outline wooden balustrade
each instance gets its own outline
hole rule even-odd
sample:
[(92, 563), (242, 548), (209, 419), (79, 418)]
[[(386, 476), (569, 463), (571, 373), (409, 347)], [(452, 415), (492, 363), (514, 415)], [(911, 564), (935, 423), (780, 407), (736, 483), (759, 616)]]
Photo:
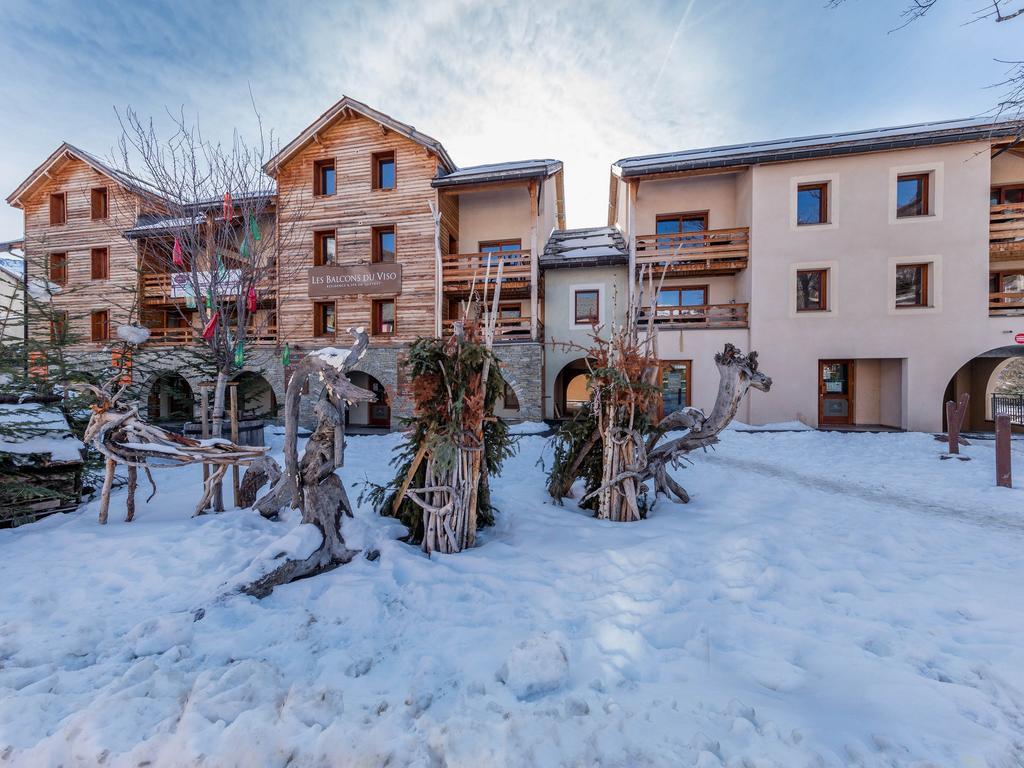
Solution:
[(531, 250), (523, 250), (477, 253), (451, 254), (442, 256), (442, 283), (445, 291), (457, 292), (469, 290), (472, 284), (481, 289), (486, 282), (490, 288), (496, 283), (499, 260), (503, 259), (504, 263), (502, 270), (502, 288), (529, 287), (531, 275)]
[[(176, 346), (183, 346), (198, 342), (201, 329), (184, 326), (179, 327), (149, 328), (150, 335), (147, 344), (153, 345)], [(247, 331), (246, 342), (254, 344), (265, 343), (277, 343), (277, 329), (275, 325), (257, 329), (250, 327)]]
[(1017, 259), (1024, 259), (1024, 203), (1011, 203), (991, 206), (990, 213), (990, 260), (1001, 261)]
[[(495, 323), (495, 341), (525, 341), (531, 339), (531, 317), (499, 317)], [(444, 319), (443, 324), (444, 335), (449, 335), (456, 319)], [(543, 331), (539, 328), (539, 334), (543, 336)]]
[(1024, 292), (993, 292), (989, 294), (989, 315), (997, 315), (1024, 314)]
[[(658, 328), (687, 329), (746, 328), (749, 323), (749, 304), (727, 304), (676, 306), (655, 306), (654, 311), (654, 323)], [(651, 308), (646, 307), (642, 309), (640, 318), (641, 328), (651, 316)]]
[[(184, 296), (173, 296), (172, 273), (144, 273), (141, 278), (142, 296), (147, 303), (176, 303), (185, 301)], [(261, 301), (272, 300), (276, 297), (276, 274), (269, 274), (257, 284), (257, 290)]]
[(636, 238), (636, 263), (638, 268), (645, 265), (659, 274), (663, 271), (669, 274), (731, 274), (748, 266), (749, 252), (749, 227), (670, 234), (641, 235)]

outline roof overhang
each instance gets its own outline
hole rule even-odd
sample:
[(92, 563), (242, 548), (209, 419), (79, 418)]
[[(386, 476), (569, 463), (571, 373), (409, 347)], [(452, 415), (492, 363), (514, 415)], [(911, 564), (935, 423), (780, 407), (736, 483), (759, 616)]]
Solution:
[(537, 161), (518, 167), (502, 169), (502, 163), (491, 166), (480, 166), (479, 172), (473, 167), (463, 168), (432, 180), (431, 185), (435, 188), (444, 190), (458, 188), (456, 192), (469, 191), (473, 188), (492, 188), (505, 184), (544, 180), (563, 170), (562, 161)]

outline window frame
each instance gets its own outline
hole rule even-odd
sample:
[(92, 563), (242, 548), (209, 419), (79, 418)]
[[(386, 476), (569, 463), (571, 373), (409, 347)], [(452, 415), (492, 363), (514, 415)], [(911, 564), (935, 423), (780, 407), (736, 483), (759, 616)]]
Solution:
[[(109, 190), (107, 186), (95, 187), (90, 190), (90, 216), (92, 221), (101, 221), (109, 218)], [(102, 215), (97, 215), (97, 201), (102, 200)]]
[[(397, 303), (395, 299), (386, 299), (372, 299), (371, 310), (371, 327), (372, 335), (377, 336), (386, 336), (391, 337), (397, 335)], [(383, 331), (382, 308), (388, 304), (392, 305), (392, 313), (393, 317), (391, 321), (392, 328), (391, 331)]]
[[(397, 227), (393, 224), (374, 225), (371, 230), (371, 263), (397, 263), (398, 258), (397, 237)], [(382, 251), (380, 243), (380, 236), (389, 233), (392, 235), (394, 243), (393, 248), (393, 258), (389, 261), (382, 260)]]
[[(58, 193), (50, 193), (49, 198), (49, 226), (57, 226), (67, 224), (67, 208), (66, 193), (60, 192)], [(60, 202), (59, 211), (59, 215), (54, 215), (57, 211), (54, 203), (59, 200)]]
[[(109, 248), (105, 246), (98, 246), (90, 249), (90, 280), (109, 280)], [(102, 265), (101, 275), (97, 270), (97, 256), (102, 253), (102, 261), (98, 263)]]
[[(930, 296), (929, 285), (931, 264), (924, 262), (910, 262), (897, 264), (895, 268), (896, 291), (894, 305), (895, 310), (918, 309), (930, 307)], [(921, 299), (920, 303), (908, 304), (903, 304), (899, 303), (898, 289), (898, 274), (901, 269), (906, 269), (909, 268), (914, 268), (919, 270), (921, 275)]]
[[(48, 254), (48, 280), (51, 282), (61, 286), (67, 285), (68, 275), (68, 253), (64, 251), (52, 252)], [(56, 263), (59, 259), (59, 265)]]
[[(796, 225), (799, 227), (814, 226), (818, 226), (831, 223), (829, 206), (830, 200), (829, 181), (821, 181), (819, 182), (812, 182), (798, 183), (796, 187)], [(801, 192), (814, 190), (820, 188), (821, 194), (819, 205), (819, 217), (818, 221), (808, 222), (801, 222), (800, 217), (800, 196)]]
[[(313, 333), (314, 337), (319, 338), (327, 337), (332, 338), (336, 337), (337, 327), (337, 303), (335, 299), (330, 301), (318, 301), (314, 302), (313, 313)], [(325, 320), (324, 310), (328, 308), (333, 309), (334, 327), (333, 331), (327, 331)]]
[[(710, 210), (699, 210), (695, 211), (691, 211), (657, 214), (655, 218), (655, 234), (662, 236), (670, 236), (691, 235), (697, 232), (707, 232), (710, 228)], [(680, 231), (676, 233), (661, 233), (657, 232), (657, 225), (665, 221), (680, 221)], [(703, 230), (696, 230), (688, 232), (682, 229), (682, 221), (701, 219), (703, 223)]]
[[(314, 197), (320, 198), (325, 197), (334, 197), (337, 193), (337, 172), (336, 163), (334, 158), (322, 158), (313, 162), (313, 189)], [(334, 174), (334, 187), (333, 191), (329, 192), (324, 191), (324, 186), (323, 171), (329, 168)]]
[[(375, 191), (391, 191), (397, 188), (397, 156), (395, 150), (386, 150), (373, 153), (371, 156), (371, 188)], [(393, 184), (389, 187), (385, 187), (381, 185), (380, 163), (390, 161), (393, 167)]]
[[(931, 189), (931, 172), (927, 171), (917, 171), (919, 172), (897, 173), (896, 177), (895, 200), (895, 216), (896, 220), (917, 219), (932, 216)], [(921, 205), (922, 209), (920, 213), (901, 215), (899, 201), (899, 188), (900, 182), (920, 178)]]
[[(1005, 198), (1006, 192), (1019, 190), (1024, 194), (1024, 182), (1018, 182), (1018, 183), (996, 184), (991, 185), (990, 201), (992, 195), (998, 196), (998, 201), (990, 204), (994, 206), (1007, 204)], [(1024, 202), (1020, 203), (1015, 203), (1012, 205), (1020, 205), (1024, 206)]]
[[(572, 303), (573, 311), (574, 324), (578, 326), (593, 326), (600, 323), (601, 313), (601, 292), (599, 288), (574, 287), (573, 290), (573, 299)], [(579, 311), (579, 298), (581, 294), (593, 294), (595, 298), (595, 307), (593, 318), (585, 317), (581, 319)]]
[[(318, 230), (314, 231), (314, 266), (327, 266), (336, 265), (338, 253), (337, 246), (337, 230)], [(330, 236), (334, 241), (334, 261), (330, 262), (325, 261), (324, 254), (323, 241)]]
[(658, 366), (658, 390), (659, 394), (658, 403), (658, 412), (659, 418), (664, 418), (665, 414), (664, 403), (664, 380), (665, 370), (675, 365), (685, 365), (685, 402), (682, 406), (683, 408), (692, 407), (693, 397), (692, 387), (693, 375), (693, 363), (692, 359), (683, 359), (681, 360), (660, 360)]
[[(829, 290), (829, 268), (816, 267), (815, 268), (797, 269), (795, 273), (796, 283), (794, 287), (796, 294), (795, 311), (798, 313), (806, 313), (825, 312), (829, 311), (828, 288)], [(799, 286), (800, 274), (817, 273), (821, 274), (820, 283), (820, 298), (818, 306), (800, 308), (800, 293)]]
[[(693, 285), (679, 285), (661, 286), (656, 299), (656, 306), (659, 310), (663, 307), (668, 308), (683, 309), (697, 307), (705, 307), (709, 305), (710, 289), (710, 284), (697, 284)], [(704, 300), (701, 304), (681, 304), (681, 294), (687, 291), (702, 291)], [(680, 303), (676, 305), (662, 305), (660, 302), (661, 294), (669, 291), (674, 291), (680, 294)]]
[[(109, 310), (104, 309), (102, 310), (93, 310), (90, 314), (90, 341), (100, 343), (110, 340), (110, 329)], [(99, 334), (97, 332), (97, 320), (100, 319), (100, 326), (101, 330)]]

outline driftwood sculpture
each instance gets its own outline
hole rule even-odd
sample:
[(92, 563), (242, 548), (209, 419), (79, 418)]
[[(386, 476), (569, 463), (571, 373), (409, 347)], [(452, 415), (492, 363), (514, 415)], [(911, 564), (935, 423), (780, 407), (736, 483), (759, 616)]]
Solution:
[[(342, 482), (334, 470), (342, 464), (344, 409), (350, 403), (375, 401), (375, 394), (351, 384), (346, 375), (364, 355), (368, 344), (368, 337), (364, 329), (348, 330), (357, 339), (350, 350), (328, 348), (312, 352), (302, 359), (293, 372), (286, 391), (285, 414), (285, 466), (282, 472), (273, 462), (255, 463), (247, 472), (242, 484), (253, 495), (268, 479), (272, 484), (268, 493), (256, 502), (255, 507), (264, 517), (275, 517), (285, 506), (300, 509), (302, 523), (316, 526), (322, 537), (321, 543), (313, 553), (301, 559), (288, 559), (254, 582), (244, 587), (243, 592), (259, 597), (269, 594), (276, 586), (328, 570), (350, 561), (356, 552), (346, 547), (341, 528), (343, 515), (352, 516), (352, 508)], [(300, 459), (298, 452), (298, 426), (300, 399), (305, 383), (315, 375), (326, 385), (328, 398), (318, 402), (315, 408), (317, 424)]]
[[(624, 326), (612, 328), (605, 338), (596, 327), (591, 348), (585, 349), (591, 370), (591, 402), (555, 436), (555, 460), (549, 477), (548, 492), (557, 502), (570, 495), (575, 480), (584, 479), (585, 493), (580, 504), (593, 509), (599, 518), (617, 521), (635, 521), (647, 516), (649, 492), (654, 491), (653, 503), (660, 494), (686, 504), (690, 500), (686, 490), (669, 475), (669, 468), (677, 468), (689, 452), (718, 443), (718, 435), (732, 420), (744, 395), (750, 387), (767, 392), (772, 380), (759, 371), (756, 352), (744, 355), (730, 343), (715, 358), (721, 376), (718, 396), (710, 416), (692, 407), (673, 412), (655, 424), (651, 417), (661, 396), (657, 381), (656, 331), (652, 312), (642, 337), (639, 326), (639, 298), (632, 300)], [(683, 429), (684, 434), (658, 446), (658, 441), (668, 433)], [(650, 294), (658, 295), (652, 284)]]
[(197, 440), (164, 430), (145, 422), (134, 407), (125, 407), (118, 403), (129, 385), (124, 384), (112, 392), (120, 375), (101, 385), (76, 385), (80, 391), (91, 391), (99, 401), (91, 407), (93, 412), (84, 434), (84, 441), (105, 457), (106, 461), (98, 522), (107, 523), (110, 496), (116, 465), (121, 464), (128, 468), (128, 492), (126, 522), (134, 518), (138, 468), (142, 468), (150, 482), (154, 495), (156, 488), (150, 469), (176, 467), (200, 463), (216, 467), (204, 484), (204, 493), (194, 513), (199, 515), (208, 506), (216, 485), (230, 466), (247, 464), (263, 457), (268, 448), (240, 446), (220, 438)]

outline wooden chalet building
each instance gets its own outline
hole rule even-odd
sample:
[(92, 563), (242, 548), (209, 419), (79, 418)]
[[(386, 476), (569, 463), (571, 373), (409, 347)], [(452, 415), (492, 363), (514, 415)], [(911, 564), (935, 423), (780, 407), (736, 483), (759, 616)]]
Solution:
[[(370, 330), (370, 349), (352, 376), (355, 383), (378, 392), (378, 403), (351, 412), (352, 425), (390, 427), (410, 411), (400, 364), (403, 352), (416, 337), (447, 333), (474, 285), (493, 294), (499, 259), (503, 263), (498, 352), (507, 384), (503, 415), (534, 420), (543, 416), (543, 286), (538, 259), (551, 232), (565, 227), (561, 162), (541, 160), (458, 168), (440, 142), (354, 99), (344, 97), (322, 114), (267, 163), (264, 170), (276, 184), (276, 196), (265, 215), (273, 218), (278, 241), (277, 268), (261, 292), (253, 339), (242, 374), (263, 377), (267, 406), (283, 399), (287, 374), (280, 354), (287, 344), (293, 365), (310, 349), (350, 343), (349, 326)], [(203, 376), (187, 373), (181, 361), (199, 331), (195, 317), (173, 290), (166, 259), (150, 258), (155, 249), (170, 247), (160, 197), (152, 189), (69, 144), (62, 144), (7, 200), (25, 211), (25, 248), (31, 277), (48, 279), (56, 288), (52, 304), (65, 314), (56, 327), (31, 327), (37, 338), (67, 330), (74, 352), (99, 368), (110, 363), (109, 342), (136, 302), (151, 335), (138, 358), (148, 371), (152, 419), (182, 410), (164, 392), (197, 394)], [(304, 406), (310, 408), (320, 392), (313, 391)]]

